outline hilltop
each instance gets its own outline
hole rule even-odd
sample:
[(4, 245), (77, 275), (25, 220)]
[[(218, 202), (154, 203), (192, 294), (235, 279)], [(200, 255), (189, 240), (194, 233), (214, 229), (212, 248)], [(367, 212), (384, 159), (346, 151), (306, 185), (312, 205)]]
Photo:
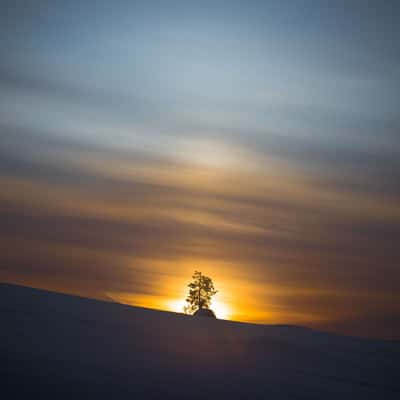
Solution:
[(6, 398), (92, 398), (101, 399), (120, 398), (204, 399), (268, 398), (281, 399), (303, 398), (312, 399), (400, 399), (400, 343), (380, 340), (349, 337), (294, 326), (258, 325), (203, 318), (195, 318), (181, 314), (152, 310), (73, 296), (8, 284), (0, 284), (0, 350), (2, 383), (0, 393), (7, 393)]

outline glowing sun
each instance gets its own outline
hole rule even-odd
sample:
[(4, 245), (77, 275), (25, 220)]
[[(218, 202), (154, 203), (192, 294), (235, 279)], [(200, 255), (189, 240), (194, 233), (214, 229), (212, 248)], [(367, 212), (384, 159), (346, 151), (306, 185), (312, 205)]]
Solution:
[[(231, 311), (228, 305), (224, 303), (217, 300), (213, 300), (210, 307), (214, 312), (217, 318), (220, 319), (229, 319), (231, 315)], [(182, 313), (184, 306), (188, 304), (184, 301), (180, 300), (171, 300), (166, 302), (166, 307), (171, 311), (177, 312), (178, 313)]]

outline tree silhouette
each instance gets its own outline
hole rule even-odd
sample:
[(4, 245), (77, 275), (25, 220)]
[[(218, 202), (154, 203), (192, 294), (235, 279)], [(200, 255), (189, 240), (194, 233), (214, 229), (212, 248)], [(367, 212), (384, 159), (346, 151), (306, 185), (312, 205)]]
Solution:
[(212, 279), (204, 275), (199, 271), (195, 271), (192, 277), (193, 281), (188, 285), (189, 291), (186, 302), (190, 303), (184, 307), (185, 313), (191, 314), (200, 309), (204, 308), (209, 309), (211, 301), (211, 297), (217, 293), (217, 290), (215, 290), (214, 285)]

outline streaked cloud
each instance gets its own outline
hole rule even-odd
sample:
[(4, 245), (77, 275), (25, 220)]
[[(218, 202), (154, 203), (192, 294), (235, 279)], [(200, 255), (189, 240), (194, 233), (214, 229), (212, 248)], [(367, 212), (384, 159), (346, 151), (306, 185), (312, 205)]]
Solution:
[(69, 7), (44, 1), (22, 4), (10, 2), (0, 17), (2, 46), (0, 68), (0, 239), (5, 250), (0, 255), (0, 279), (87, 296), (164, 309), (177, 309), (193, 270), (198, 268), (213, 277), (219, 292), (216, 299), (230, 318), (252, 322), (301, 324), (359, 335), (399, 337), (399, 252), (396, 240), (400, 235), (400, 160), (398, 104), (400, 53), (391, 38), (398, 36), (398, 24), (393, 22), (392, 4), (368, 6), (350, 2), (343, 8), (306, 2), (302, 8), (289, 3), (277, 6), (269, 2), (254, 2), (253, 6), (221, 2), (200, 5), (189, 2), (114, 2), (111, 12), (106, 2), (96, 2), (96, 12), (91, 2), (69, 2)]

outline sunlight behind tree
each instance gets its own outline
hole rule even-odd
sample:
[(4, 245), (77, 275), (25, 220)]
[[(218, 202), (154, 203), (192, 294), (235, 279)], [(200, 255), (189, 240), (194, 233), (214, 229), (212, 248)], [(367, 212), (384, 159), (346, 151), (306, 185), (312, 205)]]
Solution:
[(186, 300), (188, 304), (184, 309), (185, 313), (192, 314), (201, 309), (210, 309), (211, 299), (217, 292), (214, 287), (214, 285), (211, 278), (202, 274), (200, 271), (195, 271), (194, 275), (192, 276), (193, 280), (188, 286), (189, 288), (189, 293)]

